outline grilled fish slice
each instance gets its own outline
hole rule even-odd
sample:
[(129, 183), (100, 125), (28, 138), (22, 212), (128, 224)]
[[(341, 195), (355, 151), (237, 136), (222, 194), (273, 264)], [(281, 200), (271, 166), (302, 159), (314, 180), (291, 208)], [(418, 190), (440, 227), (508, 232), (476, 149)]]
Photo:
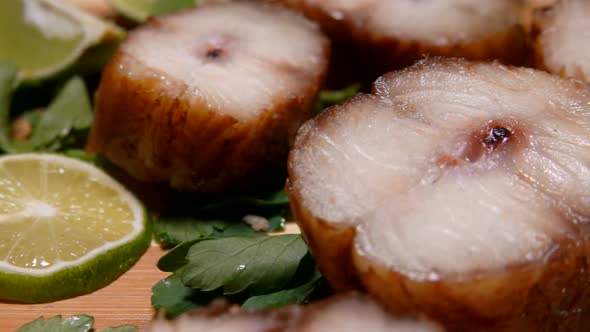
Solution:
[(111, 62), (105, 67), (96, 96), (95, 122), (90, 134), (88, 150), (100, 153), (138, 179), (153, 182), (168, 182), (176, 189), (200, 192), (225, 192), (280, 179), (286, 172), (286, 158), (290, 142), (300, 124), (311, 116), (315, 97), (320, 88), (328, 65), (329, 43), (316, 25), (299, 15), (277, 6), (243, 2), (208, 5), (149, 20), (146, 24), (131, 32)]
[(331, 108), (305, 124), (299, 131), (294, 148), (290, 154), (288, 191), (294, 213), (322, 272), (336, 290), (363, 289), (393, 310), (399, 312), (422, 312), (445, 323), (452, 330), (574, 331), (590, 326), (590, 251), (590, 89), (581, 82), (563, 79), (540, 71), (453, 59), (429, 59), (405, 70), (387, 74), (376, 81), (372, 94), (361, 94), (342, 105)]
[(536, 10), (533, 17), (534, 51), (535, 64), (537, 68), (543, 69), (555, 74), (567, 77), (573, 77), (581, 80), (590, 81), (590, 1), (584, 0), (562, 0), (551, 6)]

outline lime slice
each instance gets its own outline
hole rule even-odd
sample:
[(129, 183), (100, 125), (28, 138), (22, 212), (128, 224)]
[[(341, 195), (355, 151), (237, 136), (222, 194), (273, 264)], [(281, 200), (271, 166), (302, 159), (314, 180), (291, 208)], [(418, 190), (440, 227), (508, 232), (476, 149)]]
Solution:
[(149, 17), (172, 12), (184, 8), (189, 8), (195, 6), (200, 0), (110, 0), (111, 5), (113, 6), (118, 13), (131, 20), (139, 23), (144, 21)]
[(32, 153), (0, 156), (0, 299), (28, 302), (47, 302), (91, 292), (110, 283), (134, 264), (147, 248), (151, 240), (151, 226), (146, 212), (141, 203), (121, 185), (101, 170), (85, 162), (57, 155)]
[(20, 69), (19, 80), (34, 81), (52, 77), (79, 63), (83, 66), (89, 63), (98, 64), (97, 57), (102, 60), (106, 57), (105, 53), (111, 54), (124, 35), (124, 31), (113, 24), (103, 21), (84, 12), (74, 6), (58, 0), (1, 0), (0, 5), (0, 59), (14, 61)]

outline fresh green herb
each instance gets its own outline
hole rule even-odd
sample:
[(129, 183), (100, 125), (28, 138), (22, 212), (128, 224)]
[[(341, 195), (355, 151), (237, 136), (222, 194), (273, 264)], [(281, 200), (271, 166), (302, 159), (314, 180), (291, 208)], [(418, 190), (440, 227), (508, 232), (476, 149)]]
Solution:
[(248, 288), (253, 295), (263, 294), (280, 289), (289, 282), (295, 273), (300, 262), (307, 252), (307, 248), (300, 235), (284, 235), (271, 237), (234, 237), (198, 242), (190, 248), (186, 257), (188, 261), (181, 274), (181, 279), (186, 286), (206, 291), (210, 291), (223, 287), (223, 294), (236, 294)]
[(275, 232), (283, 230), (285, 225), (286, 221), (285, 217), (280, 215), (276, 215), (268, 219), (269, 226), (267, 230), (269, 232)]
[[(155, 237), (164, 247), (169, 248), (185, 242), (192, 242), (200, 240), (233, 236), (260, 236), (267, 232), (273, 232), (282, 230), (285, 223), (285, 217), (289, 210), (289, 204), (288, 197), (282, 189), (267, 195), (259, 196), (237, 196), (227, 197), (219, 201), (207, 203), (199, 206), (187, 216), (162, 216), (155, 221)], [(256, 231), (244, 223), (244, 217), (248, 215), (260, 216), (268, 221), (268, 227), (260, 231)]]
[[(172, 272), (186, 264), (186, 256), (190, 248), (196, 243), (203, 240), (217, 239), (227, 237), (237, 237), (264, 236), (264, 233), (258, 232), (243, 223), (223, 223), (219, 221), (213, 222), (224, 226), (223, 230), (219, 226), (213, 227), (212, 233), (209, 232), (208, 226), (212, 226), (208, 222), (188, 219), (184, 225), (181, 221), (165, 222), (159, 221), (155, 227), (160, 229), (155, 231), (156, 237), (165, 245), (177, 245), (162, 257), (158, 262), (158, 268), (163, 271)], [(179, 238), (185, 238), (185, 242), (179, 242)], [(198, 230), (194, 231), (195, 227)]]
[(94, 322), (93, 317), (86, 315), (76, 315), (63, 319), (60, 314), (46, 321), (43, 316), (23, 326), (16, 331), (19, 332), (35, 332), (50, 331), (73, 332), (86, 332), (92, 329)]
[(245, 224), (240, 222), (233, 222), (217, 220), (200, 220), (189, 217), (164, 217), (157, 219), (154, 229), (156, 239), (165, 247), (168, 248), (178, 245), (182, 243), (193, 242), (200, 240), (226, 237), (233, 236), (260, 236), (264, 234), (254, 230)]
[[(200, 233), (191, 234), (194, 238), (185, 242), (181, 242), (168, 252), (158, 261), (157, 265), (160, 270), (168, 272), (173, 272), (187, 263), (185, 258), (190, 248), (196, 243), (203, 240), (239, 236), (263, 236), (264, 234), (256, 231), (244, 224), (235, 224), (227, 227), (223, 232), (215, 231), (214, 232), (211, 237), (202, 237)], [(178, 228), (192, 227), (194, 223), (199, 223), (194, 221), (188, 221), (186, 225), (177, 224)], [(165, 236), (168, 240), (172, 234), (168, 233), (162, 233), (156, 232), (156, 236), (160, 239)], [(166, 240), (162, 243), (174, 243)], [(157, 227), (161, 227), (161, 224), (156, 223)], [(171, 226), (169, 223), (168, 228)]]
[(180, 279), (180, 275), (179, 273), (173, 274), (162, 280), (152, 287), (152, 292), (153, 292), (151, 300), (154, 307), (158, 309), (164, 309), (168, 317), (174, 317), (182, 313), (206, 304), (219, 294), (215, 292), (204, 292), (185, 286)]
[(220, 221), (202, 221), (190, 218), (165, 218), (158, 220), (155, 224), (155, 235), (162, 245), (166, 247), (176, 246), (162, 257), (158, 262), (158, 267), (163, 271), (172, 272), (179, 268), (185, 264), (185, 258), (190, 248), (196, 243), (203, 240), (230, 237), (247, 237), (262, 236), (265, 234), (256, 231), (244, 223), (240, 223)]
[[(153, 287), (152, 302), (155, 308), (163, 309), (169, 317), (206, 304), (216, 296), (224, 296), (234, 303), (242, 303), (249, 308), (275, 307), (288, 304), (305, 303), (315, 294), (322, 280), (303, 240), (299, 235), (268, 236), (267, 233), (282, 229), (289, 210), (288, 195), (281, 190), (270, 194), (227, 197), (220, 201), (207, 203), (192, 210), (192, 217), (160, 217), (155, 224), (155, 237), (166, 247), (176, 246), (159, 260), (158, 266), (161, 270), (173, 273)], [(256, 231), (242, 221), (247, 214), (251, 218), (261, 217), (266, 219), (267, 225), (263, 231)]]
[(362, 86), (358, 83), (357, 84), (353, 84), (343, 89), (339, 90), (325, 90), (321, 91), (318, 100), (316, 107), (316, 112), (319, 113), (331, 106), (342, 103), (350, 98), (359, 92)]
[(279, 307), (292, 304), (303, 304), (309, 301), (316, 290), (322, 284), (322, 275), (317, 269), (312, 276), (311, 280), (297, 287), (263, 295), (254, 296), (248, 299), (243, 303), (242, 308), (254, 310)]
[[(65, 318), (60, 315), (55, 316), (47, 320), (43, 316), (26, 324), (18, 329), (17, 332), (83, 332), (94, 331), (93, 327), (94, 323), (94, 318), (91, 316), (82, 314), (78, 315), (75, 315)], [(102, 330), (102, 332), (134, 332), (139, 330), (137, 326), (131, 325), (125, 325), (117, 327), (109, 328)]]
[(0, 147), (3, 151), (11, 153), (37, 151), (56, 151), (73, 146), (80, 145), (85, 138), (92, 122), (92, 114), (89, 96), (83, 81), (78, 77), (71, 78), (60, 91), (54, 100), (45, 111), (36, 113), (28, 112), (28, 116), (35, 119), (36, 123), (30, 140), (26, 142), (15, 142), (10, 139), (10, 107), (11, 95), (16, 73), (16, 67), (8, 63), (0, 63), (0, 131)]
[(187, 217), (179, 217), (175, 218), (171, 217), (164, 217), (157, 220), (154, 230), (157, 240), (165, 247), (171, 247), (179, 244), (183, 242), (189, 242), (209, 238), (220, 235), (227, 228), (228, 224), (227, 222), (214, 220), (212, 221), (202, 221)]
[(171, 250), (159, 259), (157, 266), (159, 269), (165, 272), (173, 272), (179, 269), (188, 263), (186, 256), (190, 248), (196, 243), (201, 240), (194, 240), (192, 241), (184, 242), (178, 245)]
[(300, 235), (281, 235), (279, 236), (233, 237), (185, 242), (174, 248), (157, 263), (159, 268), (174, 273), (153, 286), (152, 304), (157, 308), (164, 309), (169, 317), (206, 304), (216, 297), (227, 296), (231, 302), (242, 303), (248, 309), (274, 307), (290, 304), (305, 303), (319, 293), (318, 289), (322, 290), (323, 280)]
[(75, 76), (67, 82), (47, 109), (40, 114), (38, 123), (34, 131), (30, 140), (29, 145), (32, 150), (38, 150), (53, 151), (60, 150), (69, 140), (71, 144), (76, 142), (71, 139), (74, 134), (85, 137), (88, 130), (92, 123), (92, 109), (87, 91), (84, 83), (81, 78)]

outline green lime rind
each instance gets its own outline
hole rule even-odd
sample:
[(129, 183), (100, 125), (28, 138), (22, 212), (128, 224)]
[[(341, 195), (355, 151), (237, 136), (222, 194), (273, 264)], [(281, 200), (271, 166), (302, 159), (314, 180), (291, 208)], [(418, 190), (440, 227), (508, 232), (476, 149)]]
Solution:
[(58, 77), (72, 70), (82, 68), (86, 71), (98, 71), (104, 62), (90, 68), (88, 64), (96, 64), (100, 62), (93, 58), (99, 55), (104, 59), (104, 53), (112, 53), (115, 47), (125, 36), (125, 31), (112, 23), (102, 20), (84, 12), (67, 2), (56, 0), (13, 0), (11, 1), (0, 1), (0, 45), (0, 59), (14, 61), (19, 68), (18, 82), (37, 82)]
[(44, 276), (34, 276), (8, 272), (0, 268), (0, 299), (26, 303), (42, 303), (55, 301), (91, 293), (110, 284), (134, 265), (150, 246), (152, 238), (152, 221), (144, 207), (143, 211), (144, 223), (144, 230), (139, 236), (120, 246), (107, 251), (80, 265), (67, 267), (54, 273)]
[(193, 7), (199, 4), (200, 0), (109, 0), (109, 2), (118, 14), (136, 23), (142, 23), (150, 17), (173, 12), (181, 9)]

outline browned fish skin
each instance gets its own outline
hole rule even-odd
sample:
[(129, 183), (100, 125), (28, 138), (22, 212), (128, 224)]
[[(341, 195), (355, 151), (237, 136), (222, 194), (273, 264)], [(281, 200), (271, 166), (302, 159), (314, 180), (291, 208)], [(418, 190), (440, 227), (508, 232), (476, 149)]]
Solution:
[(208, 307), (183, 315), (172, 321), (157, 320), (148, 327), (147, 332), (167, 332), (206, 331), (210, 330), (221, 331), (266, 332), (320, 332), (329, 331), (354, 332), (364, 330), (374, 332), (384, 331), (397, 332), (442, 332), (441, 328), (435, 324), (423, 319), (395, 317), (387, 312), (366, 296), (355, 293), (338, 295), (328, 299), (305, 306), (293, 305), (281, 308), (258, 311), (244, 311), (223, 303), (214, 303)]
[(590, 29), (590, 3), (586, 0), (560, 0), (549, 6), (534, 10), (532, 27), (533, 51), (533, 65), (537, 68), (565, 77), (571, 77), (590, 82)]
[[(443, 323), (452, 331), (587, 331), (590, 327), (590, 229), (587, 224), (589, 208), (579, 188), (590, 179), (585, 175), (590, 163), (584, 152), (590, 142), (590, 88), (579, 82), (558, 78), (539, 71), (451, 59), (431, 59), (399, 72), (387, 74), (378, 80), (371, 95), (360, 95), (342, 105), (331, 108), (302, 126), (290, 155), (288, 191), (293, 211), (322, 273), (336, 290), (362, 289), (397, 313), (421, 312)], [(520, 224), (530, 227), (517, 236), (524, 242), (535, 232), (539, 232), (531, 243), (544, 243), (537, 255), (532, 248), (526, 255), (488, 268), (484, 259), (491, 257), (501, 262), (518, 249), (516, 240), (504, 240), (503, 233), (520, 229)], [(453, 253), (451, 238), (464, 243), (465, 251), (473, 247), (474, 256), (491, 249), (473, 268), (461, 270), (461, 258), (444, 255), (446, 251)], [(422, 244), (428, 251), (402, 247), (405, 243), (390, 245), (375, 239), (405, 240), (403, 233), (393, 234), (404, 229), (411, 239), (421, 239), (432, 227), (446, 231)], [(482, 218), (467, 219), (459, 210), (476, 211), (486, 204), (506, 212), (498, 212), (509, 220), (498, 220), (496, 231)], [(401, 226), (403, 218), (409, 218), (406, 225), (420, 222), (429, 213), (437, 218), (416, 232), (409, 226)], [(554, 181), (561, 171), (552, 167), (558, 155), (561, 167), (586, 167)], [(449, 274), (440, 270), (444, 265), (427, 256), (440, 258), (459, 269)], [(501, 195), (472, 197), (478, 193), (493, 193), (503, 187), (508, 182), (510, 190)], [(473, 193), (453, 202), (454, 188)], [(467, 139), (463, 145), (453, 145), (453, 134)], [(532, 213), (544, 221), (526, 221), (528, 213)], [(449, 211), (437, 209), (447, 197)], [(413, 167), (408, 160), (424, 158)], [(421, 171), (421, 162), (433, 164)], [(382, 144), (379, 150), (367, 142)], [(372, 176), (376, 173), (383, 173), (381, 180)], [(507, 174), (505, 183), (497, 174)], [(419, 197), (431, 191), (433, 196)], [(577, 153), (568, 149), (576, 145)], [(503, 248), (510, 243), (515, 249)]]
[[(89, 139), (88, 150), (104, 154), (108, 159), (142, 181), (170, 183), (176, 189), (209, 193), (235, 191), (250, 186), (280, 181), (286, 173), (286, 159), (290, 143), (299, 125), (312, 115), (315, 97), (319, 90), (327, 70), (329, 43), (316, 26), (299, 15), (274, 6), (249, 3), (234, 4), (213, 4), (152, 20), (130, 33), (112, 61), (104, 68), (100, 85), (96, 94), (95, 120)], [(211, 37), (200, 31), (193, 31), (196, 41), (199, 37), (205, 42), (195, 42), (194, 52), (204, 52), (202, 63), (193, 68), (186, 68), (188, 80), (193, 70), (198, 81), (194, 87), (180, 79), (146, 64), (143, 53), (133, 48), (150, 46), (150, 35), (165, 34), (175, 29), (191, 29), (177, 26), (179, 21), (194, 15), (198, 21), (201, 11), (207, 11), (223, 20), (225, 10), (252, 11), (264, 18), (278, 16), (282, 30), (300, 29), (300, 34), (280, 37), (288, 41), (277, 43), (267, 43), (265, 58), (258, 60), (256, 54), (240, 53), (241, 43), (255, 42), (262, 43), (265, 36), (254, 30), (248, 31), (249, 23), (234, 22), (244, 25), (245, 31), (234, 32), (245, 40), (232, 40), (221, 27), (211, 26)], [(234, 65), (223, 72), (224, 62), (244, 61), (250, 69), (262, 71), (262, 65), (272, 77), (261, 83), (252, 78), (243, 83), (256, 86), (243, 86), (225, 95), (208, 96), (205, 84), (223, 85), (224, 80), (242, 80), (244, 74), (232, 73), (230, 69), (241, 68)], [(285, 43), (315, 45), (306, 62), (298, 64), (278, 58), (273, 62), (273, 52)], [(247, 92), (245, 105), (240, 107), (238, 97), (243, 91)], [(197, 76), (201, 73), (211, 76), (210, 82)], [(266, 102), (259, 102), (251, 93), (258, 93)], [(178, 60), (164, 58), (172, 66)], [(222, 70), (210, 69), (216, 62)], [(241, 15), (242, 20), (251, 20), (247, 15)], [(157, 49), (165, 46), (154, 44), (152, 48)], [(281, 91), (287, 86), (289, 93)]]
[[(466, 30), (475, 30), (486, 25), (491, 26), (487, 32), (455, 31), (441, 31), (440, 27), (430, 24), (429, 20), (436, 20), (440, 17), (423, 17), (411, 22), (405, 22), (407, 30), (414, 26), (423, 28), (432, 26), (431, 35), (441, 37), (418, 38), (401, 33), (394, 27), (389, 27), (385, 24), (377, 25), (387, 19), (394, 20), (403, 14), (393, 12), (388, 17), (384, 14), (377, 18), (378, 13), (394, 10), (394, 6), (386, 7), (385, 3), (399, 3), (403, 7), (407, 3), (436, 3), (436, 1), (419, 1), (397, 0), (382, 1), (372, 0), (331, 1), (321, 0), (274, 0), (303, 13), (321, 24), (323, 30), (334, 40), (333, 62), (337, 65), (330, 75), (330, 82), (340, 80), (353, 80), (359, 77), (372, 80), (390, 70), (400, 69), (428, 56), (439, 56), (462, 57), (473, 60), (485, 60), (496, 59), (508, 64), (520, 65), (524, 63), (528, 50), (525, 30), (518, 17), (525, 7), (525, 1), (517, 0), (497, 0), (492, 3), (503, 3), (504, 10), (495, 13), (493, 17), (486, 17), (472, 23)], [(459, 22), (470, 15), (476, 15), (477, 7), (487, 5), (480, 1), (450, 1), (451, 5), (444, 10), (440, 10), (440, 15), (457, 14)], [(514, 17), (503, 21), (502, 17)], [(419, 14), (419, 8), (406, 10), (414, 10)], [(494, 21), (502, 21), (503, 23), (491, 23)]]

